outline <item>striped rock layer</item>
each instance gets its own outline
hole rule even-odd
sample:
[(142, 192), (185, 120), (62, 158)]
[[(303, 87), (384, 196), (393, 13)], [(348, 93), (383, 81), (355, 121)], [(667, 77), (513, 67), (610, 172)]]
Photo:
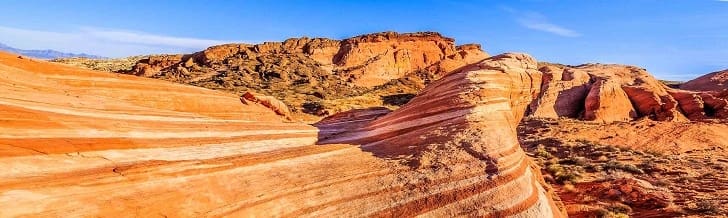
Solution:
[(463, 215), (533, 217), (560, 217), (564, 215), (555, 205), (539, 173), (518, 145), (515, 128), (538, 89), (541, 77), (534, 60), (526, 55), (512, 54), (497, 56), (431, 84), (409, 104), (393, 112), (386, 109), (359, 110), (333, 116), (313, 126), (288, 122), (264, 105), (251, 101), (243, 102), (236, 96), (209, 90), (138, 77), (83, 70), (0, 54), (0, 142), (0, 205), (0, 216), (57, 217), (80, 216), (149, 217), (153, 216), (194, 217), (251, 216), (255, 217), (408, 216), (418, 215), (435, 217)]

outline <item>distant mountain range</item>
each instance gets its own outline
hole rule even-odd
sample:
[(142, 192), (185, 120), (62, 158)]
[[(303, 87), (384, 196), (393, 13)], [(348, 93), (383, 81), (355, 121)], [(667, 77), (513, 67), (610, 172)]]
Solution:
[(71, 57), (81, 57), (97, 59), (104, 58), (104, 57), (82, 53), (78, 54), (74, 53), (66, 53), (54, 50), (26, 50), (14, 48), (4, 44), (0, 43), (0, 50), (18, 54), (25, 56), (42, 59), (70, 58)]

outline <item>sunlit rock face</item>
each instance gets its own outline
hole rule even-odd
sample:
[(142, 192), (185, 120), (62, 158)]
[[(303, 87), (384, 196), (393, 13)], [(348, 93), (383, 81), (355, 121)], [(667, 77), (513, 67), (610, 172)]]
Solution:
[(533, 58), (520, 54), (507, 54), (494, 57), (447, 76), (430, 85), (409, 103), (395, 111), (379, 108), (354, 111), (334, 115), (312, 126), (287, 121), (272, 109), (276, 104), (263, 104), (260, 96), (254, 101), (215, 91), (131, 76), (83, 70), (0, 54), (0, 112), (0, 164), (5, 170), (0, 173), (0, 216), (113, 216), (117, 217), (162, 216), (180, 217), (263, 216), (450, 216), (461, 215), (535, 217), (561, 217), (564, 213), (555, 206), (539, 172), (518, 145), (515, 128), (527, 107), (540, 90), (541, 78)]
[[(608, 64), (588, 64), (576, 66), (568, 66), (556, 64), (541, 63), (539, 70), (544, 73), (540, 96), (530, 105), (529, 116), (540, 118), (573, 118), (606, 123), (621, 121), (630, 121), (645, 117), (658, 121), (671, 121), (680, 122), (693, 120), (716, 119), (728, 118), (724, 111), (728, 110), (725, 103), (726, 99), (725, 95), (717, 92), (701, 91), (689, 91), (670, 88), (656, 79), (644, 69), (632, 66)], [(702, 103), (706, 101), (712, 102), (707, 104)]]

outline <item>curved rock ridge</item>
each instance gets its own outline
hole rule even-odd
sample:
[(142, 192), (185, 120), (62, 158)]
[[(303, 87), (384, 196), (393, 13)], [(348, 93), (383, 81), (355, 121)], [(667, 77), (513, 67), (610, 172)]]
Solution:
[(541, 74), (535, 70), (536, 62), (526, 55), (508, 54), (485, 61), (466, 71), (450, 75), (430, 86), (410, 103), (394, 112), (381, 108), (354, 111), (335, 115), (315, 126), (286, 122), (266, 105), (252, 101), (244, 105), (237, 96), (209, 90), (131, 76), (88, 71), (55, 64), (23, 59), (0, 53), (0, 88), (8, 91), (0, 92), (0, 165), (4, 170), (0, 174), (0, 216), (70, 217), (87, 216), (139, 217), (144, 216), (198, 217), (341, 216), (448, 216), (463, 215), (533, 217), (561, 217), (565, 215), (555, 205), (537, 169), (523, 153), (515, 137), (515, 126), (537, 90)]
[[(435, 217), (451, 216), (465, 210), (474, 215), (490, 217), (516, 216), (523, 217), (558, 217), (563, 215), (550, 197), (552, 193), (546, 189), (539, 170), (525, 155), (516, 138), (516, 128), (529, 104), (539, 92), (541, 73), (536, 70), (536, 62), (532, 57), (522, 54), (503, 54), (491, 58), (445, 77), (431, 84), (407, 104), (392, 112), (380, 109), (361, 110), (325, 119), (315, 125), (321, 129), (321, 144), (358, 144), (364, 150), (404, 166), (413, 171), (397, 172), (397, 181), (417, 187), (438, 187), (445, 183), (460, 184), (443, 192), (439, 187), (429, 196), (398, 203), (397, 210), (378, 215), (397, 216), (408, 215), (402, 210)], [(415, 195), (416, 190), (405, 190), (408, 196)], [(343, 124), (351, 127), (342, 131)]]
[[(267, 42), (260, 44), (228, 44), (215, 46), (193, 54), (181, 55), (154, 55), (140, 61), (130, 70), (123, 73), (155, 78), (240, 94), (250, 91), (273, 96), (283, 100), (294, 111), (317, 111), (311, 108), (311, 102), (334, 108), (347, 102), (327, 102), (367, 95), (365, 98), (378, 98), (389, 95), (406, 93), (414, 94), (428, 83), (435, 80), (452, 71), (487, 58), (488, 54), (482, 51), (480, 45), (470, 44), (456, 46), (454, 40), (433, 32), (407, 33), (384, 32), (359, 36), (341, 40), (321, 38), (293, 38), (280, 42)], [(382, 106), (381, 100), (374, 100), (372, 104), (354, 100), (356, 104), (370, 106)]]
[(680, 89), (690, 90), (697, 91), (721, 91), (728, 90), (728, 69), (724, 70), (711, 73), (701, 76), (697, 78), (684, 83), (680, 85)]
[[(680, 121), (728, 118), (724, 111), (728, 110), (725, 103), (726, 98), (718, 93), (704, 92), (693, 92), (674, 89), (668, 87), (653, 77), (644, 69), (631, 66), (608, 64), (588, 64), (575, 66), (541, 63), (539, 70), (545, 74), (541, 88), (542, 92), (538, 99), (533, 102), (530, 107), (529, 115), (538, 118), (557, 118), (561, 117), (576, 118), (607, 123), (619, 121), (629, 121), (644, 117), (659, 121)], [(712, 102), (706, 104), (703, 99)]]

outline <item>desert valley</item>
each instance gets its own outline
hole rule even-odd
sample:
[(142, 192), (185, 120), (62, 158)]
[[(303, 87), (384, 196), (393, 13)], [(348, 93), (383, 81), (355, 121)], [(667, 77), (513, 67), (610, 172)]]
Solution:
[(0, 217), (400, 217), (420, 216), (431, 217), (469, 216), (492, 217), (721, 217), (728, 212), (728, 71), (718, 71), (680, 84), (662, 82), (639, 66), (587, 63), (575, 66), (537, 61), (538, 57), (522, 53), (490, 54), (478, 44), (457, 45), (455, 40), (434, 32), (403, 33), (379, 32), (339, 40), (305, 37), (258, 44), (222, 44), (189, 54), (147, 55), (116, 59), (67, 58), (44, 60), (6, 52), (0, 53), (0, 166)]

